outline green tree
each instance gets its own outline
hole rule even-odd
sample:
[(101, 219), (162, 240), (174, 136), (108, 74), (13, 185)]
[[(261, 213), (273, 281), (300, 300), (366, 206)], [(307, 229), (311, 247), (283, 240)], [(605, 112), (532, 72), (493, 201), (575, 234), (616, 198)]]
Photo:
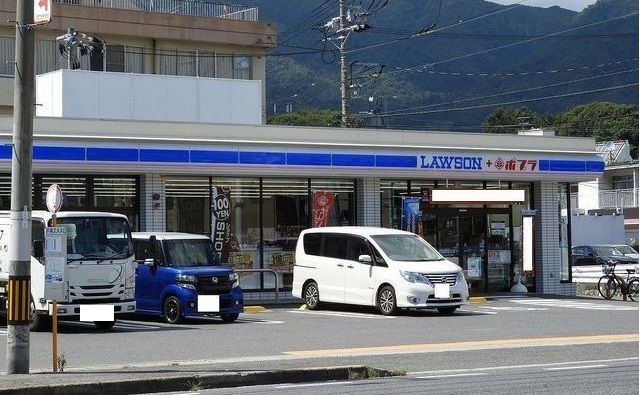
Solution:
[(483, 127), (484, 133), (517, 133), (518, 130), (527, 129), (530, 127), (540, 127), (544, 126), (544, 121), (542, 117), (526, 107), (522, 106), (523, 107), (500, 107), (495, 109), (487, 118), (484, 123)]
[(295, 112), (284, 114), (279, 114), (271, 117), (267, 120), (267, 124), (274, 125), (306, 126), (329, 127), (329, 126), (334, 127), (340, 126), (341, 122), (341, 116), (340, 112), (332, 110), (308, 109), (304, 109)]
[(554, 127), (559, 135), (591, 137), (595, 138), (598, 142), (605, 141), (628, 140), (631, 146), (631, 154), (633, 158), (638, 158), (638, 143), (639, 135), (638, 110), (637, 106), (618, 104), (607, 102), (595, 102), (589, 104), (577, 106), (559, 114), (556, 118)]

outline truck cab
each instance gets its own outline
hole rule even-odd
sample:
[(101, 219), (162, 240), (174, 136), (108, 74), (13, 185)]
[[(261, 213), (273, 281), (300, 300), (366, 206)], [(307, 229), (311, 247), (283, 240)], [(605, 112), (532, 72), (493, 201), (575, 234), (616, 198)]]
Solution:
[[(57, 305), (57, 316), (63, 320), (79, 320), (81, 308), (96, 305), (113, 305), (114, 316), (135, 312), (135, 302), (134, 279), (135, 263), (129, 223), (126, 216), (114, 213), (74, 211), (58, 212), (54, 220), (52, 212), (33, 210), (31, 222), (32, 239), (31, 266), (31, 331), (41, 330), (48, 320), (52, 310), (52, 301), (45, 298), (45, 260), (43, 252), (45, 227), (57, 226), (66, 228), (67, 238), (64, 289), (64, 295)], [(6, 287), (9, 271), (9, 241), (12, 236), (9, 220), (9, 212), (3, 210), (0, 214), (0, 301), (7, 300)], [(95, 325), (100, 329), (110, 329), (116, 321), (96, 321)], [(7, 304), (0, 302), (0, 312), (4, 313)]]
[[(234, 322), (243, 310), (243, 292), (238, 283), (238, 275), (230, 268), (222, 265), (212, 242), (207, 236), (172, 232), (149, 233), (145, 232), (136, 232), (132, 234), (135, 254), (138, 265), (136, 271), (136, 313), (159, 316), (167, 323), (177, 323), (188, 317), (219, 316), (226, 322)], [(214, 298), (218, 303), (216, 309), (204, 308), (204, 298)]]

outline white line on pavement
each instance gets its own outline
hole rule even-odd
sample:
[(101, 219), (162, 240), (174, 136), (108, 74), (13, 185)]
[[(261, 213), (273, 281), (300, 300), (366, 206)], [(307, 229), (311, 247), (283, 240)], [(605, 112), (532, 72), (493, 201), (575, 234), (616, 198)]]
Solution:
[(280, 389), (299, 388), (310, 387), (322, 386), (331, 385), (338, 385), (351, 384), (355, 382), (351, 381), (341, 381), (339, 382), (322, 382), (318, 383), (300, 384), (287, 384), (279, 385), (275, 386), (275, 388)]
[(567, 370), (582, 369), (595, 368), (608, 367), (609, 365), (602, 364), (598, 364), (596, 365), (592, 365), (572, 366), (562, 367), (546, 368), (543, 370), (552, 371)]
[(613, 362), (621, 362), (637, 360), (640, 359), (637, 357), (631, 357), (627, 358), (623, 358), (599, 360), (592, 360), (574, 361), (550, 363), (531, 364), (521, 365), (512, 365), (476, 368), (447, 370), (429, 371), (413, 372), (407, 373), (410, 375), (439, 374), (443, 374), (459, 372), (473, 372), (480, 371), (503, 370), (508, 370), (540, 367), (541, 368), (555, 366), (562, 366), (588, 363), (592, 364), (596, 363)]
[(415, 377), (418, 379), (434, 379), (445, 378), (458, 377), (475, 376), (479, 376), (488, 375), (488, 373), (463, 373), (459, 374), (451, 374), (439, 375), (427, 376), (423, 376)]
[(492, 311), (471, 310), (465, 309), (459, 309), (458, 312), (470, 313), (484, 315), (494, 315), (498, 314), (498, 312)]
[(302, 314), (314, 315), (329, 316), (352, 318), (375, 319), (393, 319), (397, 317), (389, 316), (377, 315), (362, 313), (341, 312), (321, 311), (312, 311), (294, 310), (289, 311), (289, 313)]

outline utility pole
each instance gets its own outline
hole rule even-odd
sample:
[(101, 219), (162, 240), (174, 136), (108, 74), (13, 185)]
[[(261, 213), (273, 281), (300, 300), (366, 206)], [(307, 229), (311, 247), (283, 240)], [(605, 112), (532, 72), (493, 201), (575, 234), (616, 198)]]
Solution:
[(349, 127), (351, 118), (349, 102), (349, 80), (347, 72), (347, 57), (346, 50), (347, 40), (349, 36), (348, 32), (346, 30), (347, 25), (346, 4), (346, 0), (339, 0), (339, 20), (340, 44), (339, 46), (341, 75), (341, 127)]
[(8, 256), (9, 262), (9, 278), (7, 324), (7, 341), (6, 370), (7, 374), (29, 374), (30, 329), (31, 313), (30, 302), (31, 288), (30, 284), (31, 242), (32, 174), (32, 151), (34, 96), (34, 63), (35, 33), (33, 21), (34, 13), (34, 0), (17, 0), (16, 11), (16, 49), (15, 56), (13, 140), (10, 225), (11, 233)]

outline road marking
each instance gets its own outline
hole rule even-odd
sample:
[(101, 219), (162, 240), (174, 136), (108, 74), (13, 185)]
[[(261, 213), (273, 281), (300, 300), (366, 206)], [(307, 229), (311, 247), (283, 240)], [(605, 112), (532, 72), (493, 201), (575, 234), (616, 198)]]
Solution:
[(284, 322), (285, 321), (269, 320), (259, 320), (243, 319), (239, 319), (235, 321), (239, 323), (244, 323), (263, 324), (283, 324)]
[(488, 373), (461, 373), (459, 374), (447, 374), (443, 375), (425, 376), (415, 377), (418, 379), (436, 379), (443, 378), (460, 377), (475, 376), (479, 376), (488, 375)]
[(285, 352), (284, 354), (309, 357), (326, 357), (372, 355), (415, 353), (450, 351), (531, 347), (585, 344), (594, 344), (624, 342), (637, 342), (639, 338), (638, 333), (632, 334), (599, 335), (589, 336), (552, 337), (540, 338), (514, 339), (503, 339), (425, 344), (413, 344), (352, 348), (306, 350)]
[(575, 364), (594, 363), (602, 363), (623, 362), (636, 360), (637, 361), (640, 357), (630, 357), (624, 358), (598, 360), (589, 360), (548, 363), (533, 364), (519, 365), (510, 365), (487, 367), (464, 369), (445, 370), (433, 371), (409, 372), (408, 375), (440, 374), (445, 374), (449, 373), (462, 372), (488, 371), (493, 370), (507, 370), (522, 369), (542, 367), (542, 368), (552, 366), (563, 366)]
[(288, 384), (278, 385), (274, 388), (281, 389), (297, 388), (314, 387), (319, 386), (334, 385), (354, 384), (354, 381), (341, 381), (339, 382), (322, 382), (318, 383), (298, 384)]
[(603, 367), (607, 367), (610, 365), (601, 364), (597, 364), (599, 365), (589, 365), (573, 366), (563, 367), (545, 368), (544, 370), (550, 371), (569, 370), (578, 369), (599, 368)]
[(568, 308), (594, 310), (621, 311), (631, 311), (638, 310), (638, 304), (634, 303), (625, 305), (621, 304), (605, 303), (600, 303), (581, 301), (554, 299), (531, 298), (527, 299), (509, 300), (509, 302), (528, 305), (533, 305)]
[(316, 311), (290, 310), (289, 313), (309, 315), (330, 316), (336, 317), (351, 318), (376, 319), (394, 319), (397, 317), (391, 316), (387, 316), (370, 314), (362, 313), (340, 312), (322, 311)]
[(488, 309), (500, 311), (547, 311), (550, 309), (548, 308), (531, 307), (509, 306), (479, 306), (479, 308), (484, 309)]
[[(472, 310), (465, 309), (460, 309), (456, 310), (460, 313), (460, 312), (465, 313), (471, 313), (481, 315), (494, 315), (498, 314), (497, 312), (493, 311)], [(485, 306), (481, 306), (484, 308), (485, 308)]]

